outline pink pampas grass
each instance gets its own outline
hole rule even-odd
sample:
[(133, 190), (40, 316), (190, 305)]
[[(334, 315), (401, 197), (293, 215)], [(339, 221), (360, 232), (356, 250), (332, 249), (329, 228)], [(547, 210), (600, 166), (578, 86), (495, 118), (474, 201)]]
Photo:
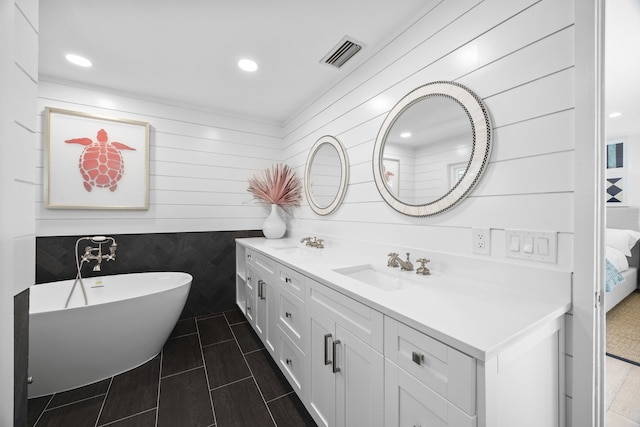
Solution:
[(253, 194), (254, 198), (264, 202), (277, 205), (290, 214), (290, 207), (299, 207), (302, 198), (301, 181), (296, 175), (295, 171), (287, 165), (281, 164), (277, 164), (268, 169), (264, 170), (261, 177), (254, 176), (249, 179), (249, 186), (247, 191)]

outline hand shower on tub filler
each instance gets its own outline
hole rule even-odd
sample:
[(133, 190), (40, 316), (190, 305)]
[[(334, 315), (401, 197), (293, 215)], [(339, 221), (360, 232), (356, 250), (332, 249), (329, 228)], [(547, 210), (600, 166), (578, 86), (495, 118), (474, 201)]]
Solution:
[[(76, 255), (77, 253), (77, 246), (80, 241), (84, 240), (88, 240), (99, 245), (97, 247), (87, 246), (85, 247), (85, 251), (81, 258), (81, 263), (88, 262), (95, 259), (98, 263), (93, 267), (93, 271), (97, 272), (101, 271), (101, 263), (103, 259), (107, 261), (115, 260), (117, 245), (113, 237), (99, 236), (95, 236), (93, 237), (84, 237), (79, 239), (76, 243)], [(102, 249), (102, 245), (110, 240), (111, 242), (109, 248), (110, 254), (103, 253)]]
[[(89, 262), (93, 260), (97, 261), (96, 265), (92, 268), (94, 272), (101, 272), (101, 264), (103, 260), (108, 261), (115, 261), (116, 257), (116, 250), (118, 245), (113, 237), (101, 236), (94, 236), (92, 237), (82, 237), (77, 240), (75, 246), (75, 254), (77, 273), (72, 287), (64, 307), (67, 308), (72, 295), (78, 282), (79, 282), (84, 298), (84, 305), (88, 304), (86, 293), (81, 273), (81, 268), (84, 263)], [(86, 246), (83, 255), (79, 256), (78, 249), (80, 242), (85, 240), (87, 240), (98, 246)], [(102, 245), (108, 243), (110, 240), (109, 253), (103, 252)]]

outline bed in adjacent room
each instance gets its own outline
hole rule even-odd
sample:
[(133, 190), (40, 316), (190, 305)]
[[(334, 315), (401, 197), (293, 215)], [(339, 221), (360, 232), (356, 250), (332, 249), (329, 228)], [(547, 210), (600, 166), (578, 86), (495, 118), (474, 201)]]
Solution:
[(638, 268), (640, 264), (640, 232), (639, 207), (616, 207), (607, 209), (607, 226), (605, 232), (606, 281), (605, 308), (607, 312), (623, 300), (638, 287)]

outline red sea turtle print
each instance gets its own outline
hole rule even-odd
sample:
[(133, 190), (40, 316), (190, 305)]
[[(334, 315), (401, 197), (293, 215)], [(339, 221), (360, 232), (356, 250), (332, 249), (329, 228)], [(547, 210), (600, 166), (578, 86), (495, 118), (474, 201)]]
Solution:
[(86, 146), (79, 158), (79, 166), (80, 172), (84, 180), (84, 186), (87, 192), (91, 192), (93, 187), (108, 188), (112, 192), (116, 190), (118, 181), (121, 179), (124, 173), (124, 163), (120, 150), (137, 150), (121, 143), (113, 141), (108, 141), (108, 137), (107, 133), (104, 129), (100, 129), (97, 134), (97, 141), (87, 138), (81, 138), (65, 140), (66, 143), (80, 144)]

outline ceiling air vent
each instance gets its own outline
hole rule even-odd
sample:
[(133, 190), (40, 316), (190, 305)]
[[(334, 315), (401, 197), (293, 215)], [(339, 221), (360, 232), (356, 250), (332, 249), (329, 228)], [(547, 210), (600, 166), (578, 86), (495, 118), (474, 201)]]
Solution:
[(346, 36), (321, 60), (321, 62), (332, 66), (338, 68), (342, 66), (358, 52), (362, 49), (362, 44), (360, 44)]

